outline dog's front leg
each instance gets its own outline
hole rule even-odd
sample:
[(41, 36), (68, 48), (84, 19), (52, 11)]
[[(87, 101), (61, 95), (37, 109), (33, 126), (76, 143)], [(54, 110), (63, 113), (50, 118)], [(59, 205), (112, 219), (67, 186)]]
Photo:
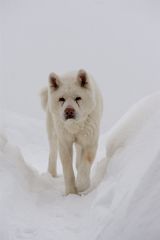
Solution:
[(65, 144), (67, 143), (61, 142), (63, 143), (59, 143), (59, 148), (60, 156), (62, 164), (64, 177), (65, 185), (65, 192), (67, 196), (70, 193), (77, 193), (77, 192), (75, 184), (75, 178), (72, 163), (72, 157), (73, 153), (72, 144), (70, 143)]
[(88, 188), (89, 188), (90, 184), (90, 173), (91, 167), (95, 157), (97, 148), (97, 145), (94, 145), (94, 146), (82, 148), (81, 153), (81, 159), (79, 161), (77, 168), (77, 188), (79, 192), (83, 192), (84, 191)]
[(49, 155), (49, 159), (48, 170), (50, 174), (54, 177), (58, 176), (57, 175), (57, 168), (56, 170), (57, 162), (57, 136), (54, 128), (54, 124), (51, 113), (49, 112), (47, 112), (47, 116), (46, 121), (48, 136), (50, 151)]

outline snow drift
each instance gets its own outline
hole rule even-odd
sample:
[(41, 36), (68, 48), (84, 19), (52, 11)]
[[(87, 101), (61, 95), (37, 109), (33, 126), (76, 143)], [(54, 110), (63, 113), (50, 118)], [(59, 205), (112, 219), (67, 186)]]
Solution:
[(95, 220), (91, 222), (94, 227), (94, 232), (90, 229), (90, 239), (112, 239), (116, 240), (127, 239), (127, 240), (134, 239), (151, 239), (158, 240), (160, 236), (159, 224), (160, 220), (160, 167), (160, 94), (158, 93), (144, 99), (134, 106), (117, 124), (109, 133), (107, 139), (107, 152), (103, 167), (107, 164), (108, 166), (105, 176), (97, 191), (96, 198), (92, 205), (92, 213), (90, 218)]
[[(5, 121), (0, 132), (0, 239), (5, 240), (13, 239), (50, 240), (76, 239), (111, 240), (128, 240), (132, 239), (159, 240), (160, 236), (159, 224), (160, 220), (160, 106), (160, 93), (157, 93), (144, 99), (135, 105), (116, 125), (105, 137), (101, 136), (99, 149), (94, 169), (92, 191), (85, 195), (80, 196), (72, 195), (67, 197), (63, 196), (64, 187), (63, 178), (59, 177), (54, 179), (49, 176), (46, 172), (47, 166), (48, 150), (43, 123), (18, 116), (15, 114), (5, 112)], [(106, 156), (103, 160), (99, 161), (102, 156), (103, 147), (107, 138), (107, 147)]]

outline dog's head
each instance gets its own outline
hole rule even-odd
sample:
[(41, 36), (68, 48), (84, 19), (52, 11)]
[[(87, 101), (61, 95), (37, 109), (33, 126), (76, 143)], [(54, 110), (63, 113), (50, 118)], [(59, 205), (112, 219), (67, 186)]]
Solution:
[(74, 72), (70, 73), (60, 76), (52, 72), (49, 76), (48, 97), (48, 104), (50, 111), (61, 119), (64, 123), (67, 122), (71, 121), (73, 122), (77, 121), (77, 122), (85, 120), (90, 113), (92, 112), (95, 107), (95, 93), (93, 83), (91, 78), (88, 73), (84, 70), (79, 70), (78, 72)]

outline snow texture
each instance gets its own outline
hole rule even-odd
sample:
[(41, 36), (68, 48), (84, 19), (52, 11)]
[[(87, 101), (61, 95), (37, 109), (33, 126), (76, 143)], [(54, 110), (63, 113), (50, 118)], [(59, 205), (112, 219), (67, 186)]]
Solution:
[[(160, 93), (157, 93), (142, 100), (138, 103), (107, 133), (100, 137), (100, 141), (99, 148), (92, 174), (92, 184), (91, 188), (88, 192), (81, 195), (74, 195), (64, 196), (64, 185), (60, 163), (58, 167), (59, 177), (54, 179), (47, 173), (48, 153), (48, 148), (47, 137), (45, 131), (45, 124), (10, 112), (1, 112), (1, 116), (5, 116), (0, 128), (0, 239), (5, 240), (21, 240), (25, 239), (36, 240), (49, 240), (78, 239), (85, 240), (89, 239), (98, 240), (135, 240), (160, 240), (160, 230), (159, 226), (160, 218), (160, 110)], [(107, 145), (106, 156), (104, 152), (105, 143)]]

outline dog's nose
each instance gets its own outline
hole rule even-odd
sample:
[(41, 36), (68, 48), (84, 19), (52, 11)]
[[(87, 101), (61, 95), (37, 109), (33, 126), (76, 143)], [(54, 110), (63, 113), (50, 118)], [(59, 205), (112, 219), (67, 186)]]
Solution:
[(64, 112), (65, 118), (66, 119), (70, 119), (75, 118), (75, 112), (74, 108), (68, 107), (67, 107)]

